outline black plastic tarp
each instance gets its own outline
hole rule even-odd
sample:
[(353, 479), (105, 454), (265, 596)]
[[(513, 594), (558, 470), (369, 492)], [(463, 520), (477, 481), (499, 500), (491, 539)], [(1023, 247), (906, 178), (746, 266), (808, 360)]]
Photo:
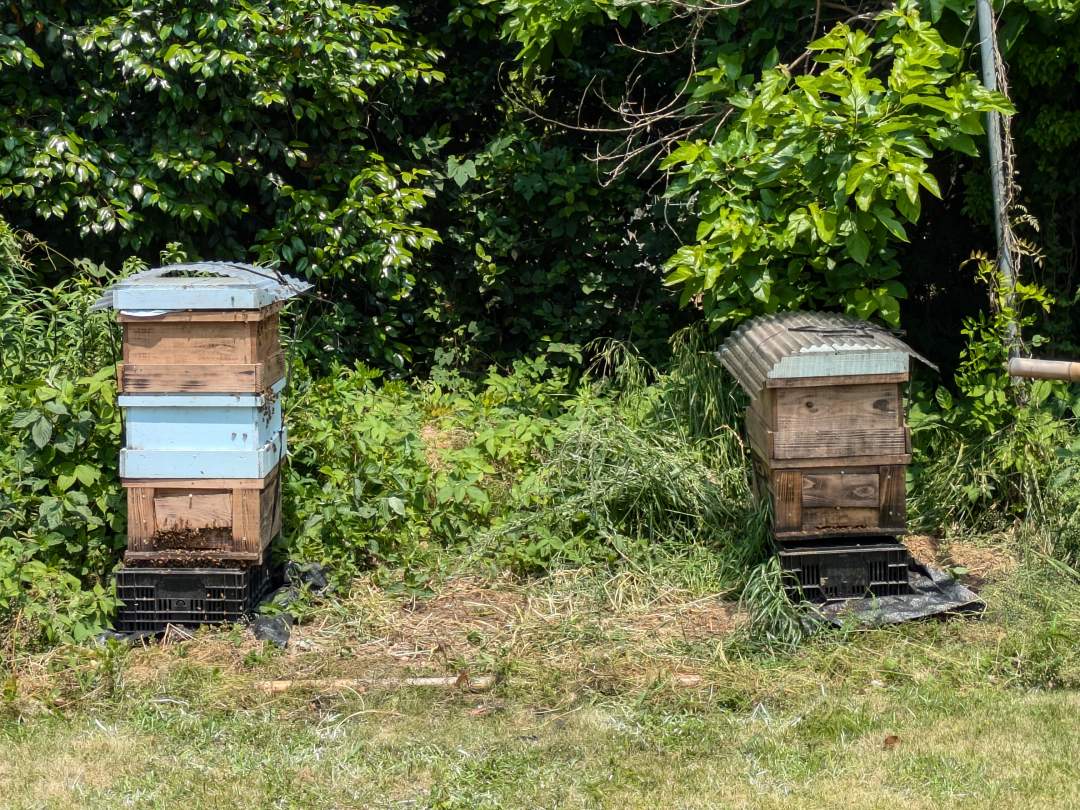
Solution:
[(913, 593), (903, 595), (850, 599), (815, 606), (816, 611), (831, 624), (841, 625), (852, 622), (867, 626), (875, 627), (917, 619), (954, 614), (980, 614), (986, 606), (974, 592), (941, 570), (915, 563), (909, 570), (909, 584)]

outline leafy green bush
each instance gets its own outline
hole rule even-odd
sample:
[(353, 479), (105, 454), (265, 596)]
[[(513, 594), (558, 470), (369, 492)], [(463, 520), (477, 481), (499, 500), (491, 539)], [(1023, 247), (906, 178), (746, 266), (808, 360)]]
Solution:
[(561, 410), (558, 400), (566, 394), (568, 371), (550, 368), (544, 359), (520, 363), (509, 375), (492, 370), (482, 383), (471, 383), (454, 374), (414, 387), (398, 381), (381, 382), (379, 373), (362, 367), (341, 370), (325, 379), (297, 381), (289, 399), (290, 455), (285, 491), (287, 537), (291, 554), (330, 563), (345, 577), (363, 566), (379, 564), (423, 576), (423, 569), (437, 568), (437, 552), (451, 546), (463, 547), (510, 503), (513, 488), (539, 461), (539, 450), (553, 445)]
[(878, 15), (872, 34), (841, 24), (807, 47), (819, 70), (795, 77), (786, 64), (771, 68), (751, 91), (731, 98), (739, 117), (715, 140), (684, 143), (663, 164), (679, 170), (672, 193), (690, 204), (698, 220), (695, 241), (679, 249), (668, 263), (668, 283), (681, 286), (683, 303), (696, 300), (711, 321), (736, 324), (754, 313), (835, 306), (863, 318), (876, 317), (896, 326), (900, 315), (898, 299), (906, 296), (893, 243), (909, 239), (904, 223), (918, 223), (923, 189), (940, 198), (941, 190), (928, 165), (935, 151), (952, 150), (977, 154), (972, 136), (982, 133), (980, 115), (988, 110), (1012, 111), (1005, 97), (985, 91), (974, 74), (959, 70), (961, 50), (948, 45), (910, 0)]
[(289, 401), (290, 456), (286, 487), (287, 545), (293, 555), (330, 562), (344, 576), (370, 564), (383, 567), (386, 583), (416, 587), (439, 568), (443, 550), (452, 549), (476, 562), (529, 574), (589, 561), (640, 564), (657, 551), (673, 552), (695, 544), (719, 550), (731, 561), (726, 575), (733, 584), (743, 577), (747, 562), (761, 556), (765, 535), (763, 516), (750, 504), (747, 460), (738, 432), (729, 426), (739, 402), (698, 335), (689, 334), (677, 345), (675, 366), (666, 373), (657, 373), (629, 351), (617, 346), (598, 350), (602, 359), (594, 371), (579, 380), (543, 357), (519, 362), (506, 373), (492, 369), (482, 381), (469, 381), (454, 373), (442, 373), (420, 386), (381, 380), (378, 373), (359, 367), (325, 379), (297, 381)]
[(0, 626), (13, 625), (28, 643), (67, 639), (82, 640), (105, 625), (116, 603), (106, 579), (124, 544), (125, 512), (117, 469), (121, 417), (116, 402), (113, 361), (117, 338), (107, 314), (87, 312), (98, 293), (101, 270), (84, 263), (84, 272), (52, 288), (33, 286), (14, 235), (0, 221), (0, 286), (4, 292), (0, 308), (0, 609)]
[[(955, 379), (957, 397), (946, 387), (916, 387), (909, 412), (914, 448), (912, 502), (913, 522), (929, 532), (961, 528), (980, 531), (999, 529), (1016, 520), (1028, 520), (1063, 540), (1060, 550), (1080, 550), (1076, 533), (1060, 532), (1062, 519), (1068, 523), (1073, 512), (1060, 497), (1064, 491), (1076, 491), (1078, 477), (1077, 453), (1080, 449), (1080, 395), (1066, 383), (1043, 380), (1023, 381), (1010, 378), (1007, 373), (1009, 330), (1013, 322), (1021, 329), (1035, 325), (1037, 311), (1047, 312), (1053, 303), (1045, 291), (1034, 285), (1017, 283), (1011, 304), (995, 267), (986, 258), (977, 258), (978, 276), (991, 291), (992, 310), (967, 320), (963, 331), (967, 341)], [(1029, 339), (1035, 347), (1045, 342), (1038, 334)]]
[(302, 0), (237, 4), (221, 0), (66, 3), (53, 0), (19, 0), (0, 9), (0, 102), (7, 112), (0, 123), (0, 196), (11, 221), (36, 231), (57, 220), (48, 240), (58, 251), (119, 261), (131, 252), (151, 257), (173, 240), (183, 242), (193, 255), (281, 261), (294, 272), (327, 279), (349, 279), (352, 296), (336, 300), (375, 356), (393, 352), (387, 330), (363, 315), (409, 294), (416, 281), (409, 267), (414, 254), (432, 245), (437, 235), (413, 219), (430, 194), (428, 171), (400, 166), (379, 142), (392, 145), (399, 125), (394, 104), (419, 83), (438, 81), (437, 53), (409, 34), (397, 7), (363, 3)]

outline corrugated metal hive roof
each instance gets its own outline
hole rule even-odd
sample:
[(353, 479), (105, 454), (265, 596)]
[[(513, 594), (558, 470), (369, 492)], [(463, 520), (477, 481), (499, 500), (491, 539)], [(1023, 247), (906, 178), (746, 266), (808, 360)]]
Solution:
[(935, 366), (890, 332), (874, 324), (837, 313), (787, 312), (758, 317), (739, 326), (725, 342), (718, 355), (721, 362), (749, 394), (755, 396), (773, 380), (807, 377), (889, 373), (908, 373), (908, 358), (914, 357), (936, 370)]
[(269, 268), (233, 262), (208, 261), (176, 264), (145, 270), (119, 281), (103, 293), (90, 309), (147, 310), (222, 309), (254, 309), (293, 297), (311, 288), (311, 284)]

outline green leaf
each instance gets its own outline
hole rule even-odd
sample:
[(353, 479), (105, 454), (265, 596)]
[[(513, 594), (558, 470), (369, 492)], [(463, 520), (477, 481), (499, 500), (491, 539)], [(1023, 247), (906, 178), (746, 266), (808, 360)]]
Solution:
[(700, 142), (687, 142), (681, 144), (666, 157), (661, 164), (661, 169), (666, 169), (676, 165), (693, 163), (703, 151), (705, 147), (704, 143)]
[(883, 204), (875, 204), (872, 208), (872, 213), (893, 236), (903, 241), (909, 241), (905, 230), (902, 224), (894, 217), (892, 212)]
[(75, 467), (74, 476), (85, 486), (91, 486), (100, 479), (101, 475), (100, 471), (85, 464), (80, 464)]
[(40, 449), (46, 447), (49, 443), (53, 434), (53, 428), (51, 423), (43, 416), (34, 424), (31, 430), (31, 437), (35, 445)]
[(19, 429), (28, 427), (41, 417), (40, 411), (26, 410), (18, 413), (11, 419), (10, 427)]
[(835, 211), (821, 209), (819, 205), (815, 203), (811, 203), (809, 207), (810, 213), (819, 237), (823, 242), (831, 243), (835, 237), (837, 217)]
[(847, 236), (845, 242), (849, 255), (860, 265), (865, 265), (869, 255), (870, 245), (870, 241), (862, 230), (857, 225), (855, 230)]

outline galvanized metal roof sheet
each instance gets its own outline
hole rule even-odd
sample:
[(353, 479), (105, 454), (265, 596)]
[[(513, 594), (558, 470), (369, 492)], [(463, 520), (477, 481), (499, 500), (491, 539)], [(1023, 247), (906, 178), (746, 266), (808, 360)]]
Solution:
[(291, 298), (311, 288), (311, 284), (269, 268), (233, 262), (209, 261), (172, 264), (139, 272), (114, 284), (92, 305), (91, 310), (112, 309), (128, 311), (170, 311), (194, 309), (255, 309)]
[(754, 396), (767, 386), (770, 379), (890, 373), (908, 373), (908, 358), (914, 357), (932, 368), (938, 368), (889, 331), (874, 324), (841, 314), (797, 311), (761, 316), (739, 326), (725, 342), (718, 355), (721, 362), (747, 392)]

